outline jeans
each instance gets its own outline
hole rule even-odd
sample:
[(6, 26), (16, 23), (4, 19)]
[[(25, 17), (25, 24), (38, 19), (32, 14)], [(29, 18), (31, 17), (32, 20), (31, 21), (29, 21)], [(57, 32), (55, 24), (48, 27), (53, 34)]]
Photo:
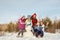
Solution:
[(33, 27), (32, 28), (32, 33), (36, 32), (37, 31), (37, 27), (35, 26)]
[(36, 37), (39, 37), (37, 36), (41, 34), (42, 37), (44, 34), (42, 30), (39, 31), (39, 29), (36, 33)]

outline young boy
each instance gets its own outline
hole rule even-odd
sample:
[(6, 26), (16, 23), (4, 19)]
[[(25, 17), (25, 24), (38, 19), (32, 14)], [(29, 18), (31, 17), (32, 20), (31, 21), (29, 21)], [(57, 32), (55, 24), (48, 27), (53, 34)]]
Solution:
[(44, 33), (44, 25), (42, 21), (39, 25), (38, 29), (37, 27), (36, 37), (38, 37), (40, 34), (40, 37), (43, 37)]

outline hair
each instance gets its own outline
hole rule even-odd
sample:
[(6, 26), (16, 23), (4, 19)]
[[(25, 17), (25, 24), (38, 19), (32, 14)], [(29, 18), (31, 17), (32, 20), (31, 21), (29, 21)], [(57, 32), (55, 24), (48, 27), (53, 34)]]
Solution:
[(24, 17), (26, 16), (22, 16), (22, 18)]

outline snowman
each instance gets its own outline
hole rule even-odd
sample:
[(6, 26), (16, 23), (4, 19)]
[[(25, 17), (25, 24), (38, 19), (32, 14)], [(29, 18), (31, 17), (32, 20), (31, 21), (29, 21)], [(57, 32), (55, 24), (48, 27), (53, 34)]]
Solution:
[(32, 27), (31, 25), (31, 21), (30, 16), (28, 19), (27, 17), (26, 24), (26, 29), (25, 36), (28, 37), (32, 37), (33, 35), (31, 31)]

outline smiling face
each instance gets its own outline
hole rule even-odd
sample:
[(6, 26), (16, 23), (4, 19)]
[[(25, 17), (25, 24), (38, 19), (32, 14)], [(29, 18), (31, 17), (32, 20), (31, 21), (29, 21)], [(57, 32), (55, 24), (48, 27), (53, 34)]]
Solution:
[(36, 17), (36, 15), (33, 15), (34, 20)]
[(43, 25), (43, 22), (41, 20), (41, 25)]
[(25, 19), (25, 15), (24, 17), (23, 15), (22, 20)]

